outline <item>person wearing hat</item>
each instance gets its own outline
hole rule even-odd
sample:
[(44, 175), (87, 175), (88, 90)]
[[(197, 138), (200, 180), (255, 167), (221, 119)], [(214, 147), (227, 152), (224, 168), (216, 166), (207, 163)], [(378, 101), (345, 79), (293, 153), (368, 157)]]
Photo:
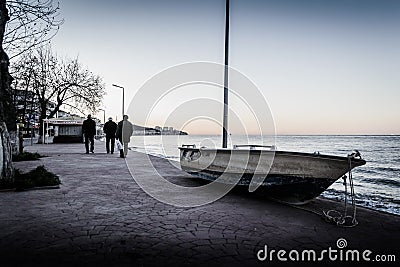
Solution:
[(84, 135), (85, 141), (86, 154), (89, 154), (89, 140), (90, 142), (90, 150), (93, 154), (94, 152), (94, 137), (96, 133), (96, 122), (92, 119), (90, 113), (87, 117), (87, 120), (84, 120), (83, 123), (82, 127), (82, 131)]
[(114, 154), (115, 138), (117, 128), (117, 124), (113, 121), (111, 117), (110, 117), (106, 123), (104, 125), (103, 130), (106, 135), (106, 150), (107, 154), (110, 153), (110, 140), (111, 142), (111, 154)]

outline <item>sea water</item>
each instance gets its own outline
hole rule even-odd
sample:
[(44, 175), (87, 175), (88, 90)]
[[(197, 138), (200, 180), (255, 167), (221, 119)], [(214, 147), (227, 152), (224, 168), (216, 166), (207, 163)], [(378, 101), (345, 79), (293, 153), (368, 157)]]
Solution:
[[(400, 136), (339, 136), (335, 135), (307, 136), (286, 136), (267, 137), (253, 136), (230, 136), (228, 146), (235, 144), (275, 145), (277, 150), (327, 154), (341, 156), (346, 156), (355, 149), (359, 150), (363, 159), (367, 161), (366, 165), (355, 168), (352, 173), (353, 177), (356, 203), (362, 206), (378, 210), (400, 215)], [(179, 166), (179, 151), (178, 147), (184, 144), (194, 144), (198, 147), (221, 147), (221, 136), (199, 136), (195, 135), (179, 136), (165, 136), (133, 136), (130, 145), (132, 149), (153, 155), (163, 157), (172, 161), (174, 165)], [(344, 189), (343, 180), (339, 179), (322, 194), (325, 198), (344, 200)]]

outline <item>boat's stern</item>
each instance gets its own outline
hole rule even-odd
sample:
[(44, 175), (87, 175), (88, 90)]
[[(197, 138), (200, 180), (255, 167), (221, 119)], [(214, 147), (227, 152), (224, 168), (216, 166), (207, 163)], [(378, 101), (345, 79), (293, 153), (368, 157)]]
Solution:
[(185, 171), (190, 173), (194, 168), (190, 168), (190, 166), (195, 165), (199, 165), (193, 162), (197, 160), (200, 158), (201, 154), (200, 150), (194, 145), (181, 145), (183, 146), (179, 147), (180, 153), (180, 161), (181, 169)]

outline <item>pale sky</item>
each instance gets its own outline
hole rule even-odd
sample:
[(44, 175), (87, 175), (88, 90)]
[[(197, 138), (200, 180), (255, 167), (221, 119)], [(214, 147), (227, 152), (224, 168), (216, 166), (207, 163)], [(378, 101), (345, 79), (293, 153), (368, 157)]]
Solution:
[[(231, 0), (231, 22), (230, 65), (245, 75), (255, 83), (270, 105), (278, 134), (400, 134), (400, 4), (398, 0), (305, 0), (299, 1), (273, 0)], [(106, 85), (107, 94), (104, 100), (106, 115), (121, 118), (121, 89), (110, 86), (114, 83), (125, 87), (125, 110), (141, 86), (154, 75), (169, 67), (187, 62), (200, 61), (224, 63), (224, 0), (138, 0), (134, 1), (60, 0), (61, 15), (66, 20), (53, 42), (53, 48), (60, 55), (79, 58), (82, 63), (92, 71), (102, 76)], [(190, 134), (207, 133), (203, 128), (189, 127)], [(173, 108), (178, 104), (169, 97), (169, 102), (163, 103)], [(219, 134), (218, 127), (210, 127), (209, 134)], [(174, 124), (174, 118), (168, 117), (169, 126), (180, 127)], [(210, 97), (206, 89), (204, 98)], [(200, 116), (202, 108), (197, 106)], [(97, 116), (102, 119), (102, 112)]]

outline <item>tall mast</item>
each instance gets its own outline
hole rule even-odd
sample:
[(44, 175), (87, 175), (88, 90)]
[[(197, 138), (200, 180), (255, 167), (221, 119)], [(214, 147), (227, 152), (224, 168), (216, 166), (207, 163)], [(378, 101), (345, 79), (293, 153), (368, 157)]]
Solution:
[(227, 149), (228, 122), (228, 74), (229, 68), (228, 70), (229, 62), (229, 20), (230, 16), (229, 13), (230, 9), (229, 4), (230, 0), (226, 0), (226, 5), (225, 26), (225, 53), (224, 84), (224, 100), (223, 121), (223, 134), (222, 147)]

